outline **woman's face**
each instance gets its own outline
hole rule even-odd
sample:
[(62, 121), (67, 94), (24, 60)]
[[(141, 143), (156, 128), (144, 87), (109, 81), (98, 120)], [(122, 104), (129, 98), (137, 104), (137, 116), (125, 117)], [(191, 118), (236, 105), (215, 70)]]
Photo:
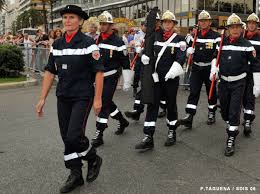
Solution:
[(89, 32), (92, 33), (96, 33), (97, 29), (95, 25), (90, 25), (88, 29)]
[(56, 31), (56, 35), (55, 33), (56, 37), (61, 37), (62, 36), (62, 32), (60, 30)]
[(63, 24), (66, 32), (73, 32), (78, 30), (81, 22), (81, 18), (77, 15), (72, 13), (66, 13), (68, 14), (64, 14), (62, 18)]
[(175, 23), (171, 20), (164, 20), (163, 23), (163, 29), (166, 31), (172, 31), (174, 29)]

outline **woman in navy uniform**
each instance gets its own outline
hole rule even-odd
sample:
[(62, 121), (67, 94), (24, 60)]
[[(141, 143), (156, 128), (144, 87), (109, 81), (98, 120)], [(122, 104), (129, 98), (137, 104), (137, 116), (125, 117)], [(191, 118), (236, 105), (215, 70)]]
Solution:
[[(186, 56), (186, 44), (183, 37), (178, 35), (174, 32), (177, 22), (174, 14), (168, 10), (164, 13), (162, 17), (163, 25), (163, 31), (156, 33), (154, 45), (154, 52), (157, 59), (154, 69), (153, 77), (154, 79), (154, 104), (148, 104), (146, 116), (143, 129), (144, 137), (142, 141), (135, 146), (135, 149), (140, 150), (145, 150), (153, 148), (154, 146), (153, 136), (155, 131), (155, 127), (159, 109), (160, 101), (163, 94), (165, 94), (166, 105), (167, 109), (167, 117), (168, 135), (164, 146), (170, 146), (175, 144), (176, 140), (176, 130), (178, 126), (178, 122), (177, 103), (176, 103), (179, 84), (179, 76), (183, 73), (182, 65), (184, 64)], [(143, 54), (141, 60), (144, 65), (148, 65), (151, 59), (147, 55)]]
[[(225, 38), (224, 37), (219, 64), (219, 68), (216, 67), (216, 58), (212, 60), (210, 79), (212, 80), (213, 75), (216, 74), (218, 78), (218, 72), (220, 73), (219, 94), (221, 110), (221, 114), (223, 119), (228, 125), (226, 129), (228, 137), (227, 139), (225, 153), (224, 155), (228, 157), (233, 155), (235, 151), (235, 140), (237, 135), (239, 134), (238, 127), (240, 123), (240, 116), (244, 94), (246, 86), (246, 81), (248, 73), (253, 73), (254, 77), (259, 75), (259, 63), (256, 58), (255, 49), (249, 41), (242, 37), (242, 26), (243, 24), (239, 16), (232, 14), (227, 21), (229, 36)], [(258, 96), (259, 88), (259, 84), (256, 80), (254, 84), (256, 88), (255, 96)], [(220, 50), (219, 45), (215, 49)]]
[[(88, 161), (88, 171), (86, 181), (91, 182), (97, 178), (103, 160), (96, 154), (96, 150), (91, 145), (89, 140), (85, 135), (85, 128), (90, 111), (93, 105), (96, 115), (100, 112), (102, 105), (103, 74), (104, 68), (99, 59), (100, 57), (99, 49), (96, 45), (93, 39), (83, 34), (80, 30), (80, 26), (88, 16), (80, 7), (73, 5), (67, 5), (61, 12), (62, 19), (65, 30), (65, 34), (54, 42), (51, 48), (49, 59), (45, 71), (40, 99), (36, 107), (37, 116), (42, 116), (44, 104), (56, 74), (59, 79), (56, 91), (57, 101), (58, 117), (61, 136), (65, 146), (64, 159), (66, 168), (70, 169), (70, 174), (67, 180), (60, 190), (61, 193), (66, 193), (71, 191), (77, 187), (84, 184), (82, 173), (82, 159)], [(94, 87), (94, 82), (96, 86)]]

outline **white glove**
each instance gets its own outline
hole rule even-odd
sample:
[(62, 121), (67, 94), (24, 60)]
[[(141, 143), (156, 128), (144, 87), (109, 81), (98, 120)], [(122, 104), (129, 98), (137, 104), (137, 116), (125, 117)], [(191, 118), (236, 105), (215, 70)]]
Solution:
[(260, 72), (256, 72), (258, 73), (253, 73), (254, 85), (253, 90), (253, 94), (256, 96), (254, 97), (259, 97), (260, 95)]
[(172, 65), (170, 69), (166, 75), (165, 77), (165, 81), (167, 81), (169, 79), (173, 79), (183, 74), (184, 72), (183, 68), (182, 67), (179, 63), (175, 61)]
[(214, 58), (211, 63), (211, 69), (210, 78), (208, 78), (212, 81), (214, 75), (215, 75), (215, 79), (218, 79), (219, 69), (220, 68), (216, 66), (216, 58)]
[(136, 48), (136, 53), (140, 54), (142, 52), (142, 48), (139, 46), (137, 47)]
[(132, 83), (133, 83), (134, 71), (127, 69), (129, 70), (123, 70), (122, 73), (124, 81), (123, 88), (124, 91), (128, 91), (131, 87)]
[(191, 55), (194, 54), (195, 50), (195, 48), (189, 47), (187, 50), (187, 55)]
[(143, 54), (141, 58), (141, 60), (144, 65), (148, 65), (150, 60), (150, 59), (147, 55)]

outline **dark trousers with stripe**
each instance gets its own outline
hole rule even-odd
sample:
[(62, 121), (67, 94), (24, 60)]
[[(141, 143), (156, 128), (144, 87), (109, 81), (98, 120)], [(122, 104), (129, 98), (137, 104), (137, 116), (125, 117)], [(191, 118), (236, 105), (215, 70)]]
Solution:
[(253, 74), (251, 73), (252, 74), (248, 74), (246, 78), (246, 83), (244, 96), (243, 100), (244, 114), (244, 120), (250, 120), (252, 122), (255, 118), (254, 112), (255, 108), (255, 97), (253, 93), (254, 82), (253, 78)]
[[(200, 97), (201, 89), (204, 82), (206, 88), (207, 96), (209, 96), (210, 86), (211, 88), (210, 73), (210, 66), (208, 67), (200, 67), (194, 64), (193, 63), (192, 70), (190, 80), (190, 93), (186, 107), (186, 113), (193, 115), (196, 115), (197, 105)], [(217, 108), (217, 98), (216, 87), (214, 87), (214, 89), (212, 97), (209, 101), (208, 99), (208, 110), (211, 112), (215, 112)]]
[(76, 100), (58, 97), (57, 103), (58, 117), (61, 136), (65, 146), (64, 157), (65, 164), (66, 168), (71, 169), (78, 169), (82, 167), (82, 160), (91, 160), (95, 159), (96, 155), (96, 150), (91, 145), (88, 138), (85, 135), (85, 130), (88, 117), (94, 100), (90, 99), (80, 100)]
[(102, 103), (102, 108), (97, 118), (96, 125), (97, 130), (98, 130), (102, 133), (108, 126), (108, 119), (110, 115), (112, 118), (117, 120), (120, 121), (123, 119), (123, 115), (122, 114), (117, 107), (117, 105), (113, 102), (113, 98), (117, 85), (119, 76), (118, 77), (118, 74), (106, 77), (105, 76), (103, 88)]
[(165, 96), (167, 112), (167, 126), (168, 126), (170, 130), (174, 130), (177, 128), (176, 125), (178, 117), (177, 108), (176, 97), (177, 99), (177, 93), (179, 85), (179, 78), (174, 78), (176, 79), (170, 79), (166, 82), (161, 82), (155, 83), (154, 90), (155, 99), (154, 104), (149, 104), (147, 107), (147, 111), (143, 130), (144, 134), (149, 136), (153, 136), (155, 130), (155, 126), (157, 119), (160, 103), (161, 98), (164, 93)]
[(221, 109), (221, 113), (223, 120), (230, 124), (229, 125), (237, 128), (239, 126), (240, 122), (240, 117), (242, 105), (243, 98), (246, 84), (246, 79), (242, 79), (242, 80), (232, 82), (228, 82), (221, 80), (219, 86), (219, 93)]
[(142, 67), (141, 57), (138, 57), (135, 64), (134, 69), (135, 73), (134, 73), (133, 88), (138, 88), (139, 86), (140, 77), (141, 73), (141, 65)]

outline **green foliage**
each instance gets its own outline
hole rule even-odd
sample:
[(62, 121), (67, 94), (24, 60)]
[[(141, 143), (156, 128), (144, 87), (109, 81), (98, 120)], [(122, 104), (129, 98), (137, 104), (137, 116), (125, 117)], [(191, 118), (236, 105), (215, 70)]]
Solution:
[(0, 77), (4, 77), (9, 76), (19, 75), (19, 72), (23, 71), (24, 63), (23, 54), (21, 49), (16, 46), (12, 45), (7, 45), (0, 45)]

